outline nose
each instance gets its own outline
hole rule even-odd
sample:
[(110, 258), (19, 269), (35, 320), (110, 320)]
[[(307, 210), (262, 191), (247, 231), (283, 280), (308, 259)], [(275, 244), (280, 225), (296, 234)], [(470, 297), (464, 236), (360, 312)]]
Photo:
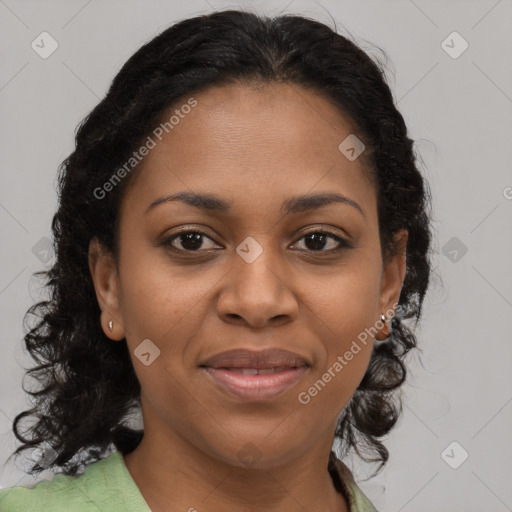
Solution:
[(256, 260), (249, 263), (237, 255), (232, 269), (227, 273), (217, 304), (218, 315), (226, 322), (238, 325), (243, 324), (250, 327), (259, 328), (281, 325), (291, 322), (296, 319), (298, 312), (298, 302), (290, 286), (289, 278), (290, 274), (284, 271), (283, 265), (278, 263), (269, 250), (265, 249)]

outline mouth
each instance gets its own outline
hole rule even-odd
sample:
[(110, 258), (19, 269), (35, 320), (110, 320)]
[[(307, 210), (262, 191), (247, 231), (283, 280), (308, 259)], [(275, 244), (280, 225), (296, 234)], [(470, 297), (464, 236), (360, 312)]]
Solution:
[(307, 370), (307, 366), (301, 366), (303, 367), (263, 369), (218, 368), (204, 367), (204, 369), (217, 385), (222, 389), (239, 398), (250, 401), (260, 401), (272, 399), (282, 394), (297, 382)]
[(233, 396), (244, 400), (253, 402), (269, 400), (280, 396), (300, 380), (309, 369), (310, 365), (305, 359), (297, 354), (280, 349), (270, 349), (259, 352), (241, 349), (235, 349), (217, 355), (203, 362), (199, 367), (205, 372), (217, 388)]

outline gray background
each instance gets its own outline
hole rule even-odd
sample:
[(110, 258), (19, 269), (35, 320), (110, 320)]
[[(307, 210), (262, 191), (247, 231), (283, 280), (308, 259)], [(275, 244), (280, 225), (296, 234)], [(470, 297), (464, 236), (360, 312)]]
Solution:
[[(16, 445), (11, 429), (12, 417), (28, 405), (21, 387), (24, 368), (31, 364), (22, 347), (22, 317), (30, 305), (42, 298), (40, 284), (31, 274), (50, 267), (54, 259), (47, 251), (51, 219), (56, 208), (55, 178), (58, 164), (72, 151), (75, 127), (103, 96), (118, 69), (137, 48), (176, 20), (217, 9), (240, 6), (262, 13), (297, 12), (332, 25), (331, 14), (343, 35), (345, 26), (364, 49), (379, 56), (372, 43), (389, 53), (389, 82), (416, 146), (422, 170), (431, 184), (435, 217), (435, 272), (434, 279), (418, 334), (424, 353), (410, 356), (409, 382), (404, 389), (404, 411), (397, 427), (385, 442), (392, 456), (379, 477), (359, 484), (381, 512), (438, 510), (503, 512), (512, 510), (512, 380), (511, 363), (512, 262), (512, 66), (512, 0), (449, 1), (417, 0), (385, 1), (304, 1), (227, 3), (220, 0), (160, 1), (30, 1), (0, 0), (0, 82), (1, 142), (0, 235), (1, 242), (0, 307), (2, 326), (0, 369), (0, 462), (4, 463)], [(32, 485), (35, 478), (23, 475), (23, 463), (11, 461), (0, 468), (0, 486)], [(45, 30), (58, 42), (58, 49), (45, 60), (30, 45)], [(370, 467), (355, 459), (347, 461), (359, 480), (370, 474)], [(470, 47), (455, 59), (447, 53), (445, 44), (452, 46), (452, 54), (462, 48), (460, 39), (446, 38), (456, 30)], [(47, 471), (36, 480), (51, 478)], [(460, 465), (465, 450), (470, 456)]]

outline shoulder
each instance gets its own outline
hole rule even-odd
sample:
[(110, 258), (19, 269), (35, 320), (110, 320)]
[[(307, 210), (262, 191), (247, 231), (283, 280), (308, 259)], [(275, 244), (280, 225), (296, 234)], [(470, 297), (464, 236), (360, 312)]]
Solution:
[(0, 490), (0, 512), (25, 512), (35, 510), (42, 512), (71, 512), (76, 511), (85, 512), (102, 510), (102, 512), (115, 512), (122, 510), (129, 512), (151, 512), (126, 468), (121, 452), (116, 451), (105, 458), (88, 465), (83, 474), (76, 476), (66, 475), (61, 473), (57, 474), (49, 481), (42, 481), (31, 487), (16, 486)]
[(72, 505), (83, 506), (83, 500), (80, 496), (80, 486), (74, 486), (74, 482), (80, 480), (82, 476), (74, 477), (67, 475), (57, 474), (49, 481), (42, 481), (31, 487), (20, 486), (16, 486), (0, 490), (0, 512), (19, 512), (33, 510), (52, 510), (59, 512), (66, 510), (73, 510)]
[(352, 508), (351, 512), (378, 512), (373, 504), (355, 483), (351, 485), (349, 492), (351, 492), (353, 499)]
[(349, 512), (378, 512), (374, 505), (362, 491), (355, 481), (352, 473), (346, 465), (331, 452), (330, 460), (329, 464), (332, 470), (339, 476), (339, 481), (336, 477), (335, 483), (341, 492), (346, 496), (349, 503)]

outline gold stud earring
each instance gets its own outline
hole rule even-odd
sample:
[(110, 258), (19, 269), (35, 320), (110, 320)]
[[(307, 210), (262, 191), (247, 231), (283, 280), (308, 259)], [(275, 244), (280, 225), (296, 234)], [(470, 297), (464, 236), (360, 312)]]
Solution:
[(378, 332), (375, 337), (377, 340), (381, 341), (386, 339), (390, 336), (391, 330), (391, 322), (390, 320), (390, 325), (388, 327), (386, 320), (387, 320), (385, 316), (381, 314), (380, 319), (384, 324), (384, 328), (378, 331)]

